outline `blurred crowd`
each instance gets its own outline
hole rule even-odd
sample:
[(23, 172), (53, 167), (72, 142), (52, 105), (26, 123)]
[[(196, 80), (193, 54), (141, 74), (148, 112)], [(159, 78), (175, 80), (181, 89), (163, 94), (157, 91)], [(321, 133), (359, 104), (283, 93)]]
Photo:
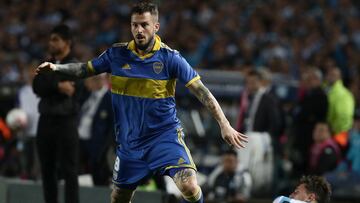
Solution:
[[(332, 181), (334, 190), (340, 184), (351, 188), (359, 180), (360, 168), (360, 112), (356, 110), (360, 101), (360, 57), (358, 57), (360, 49), (360, 2), (353, 0), (266, 0), (210, 0), (206, 1), (192, 0), (159, 0), (160, 18), (161, 27), (159, 34), (163, 41), (172, 48), (179, 50), (192, 66), (197, 69), (240, 71), (244, 76), (244, 90), (231, 105), (237, 108), (225, 107), (225, 111), (237, 110), (233, 119), (239, 130), (253, 135), (250, 141), (258, 144), (248, 147), (248, 151), (237, 156), (241, 170), (230, 168), (229, 176), (222, 174), (221, 164), (200, 164), (200, 171), (207, 175), (212, 174), (209, 188), (216, 188), (216, 174), (230, 178), (221, 188), (229, 190), (228, 185), (233, 177), (245, 176), (243, 180), (237, 179), (237, 184), (245, 184), (243, 189), (235, 191), (246, 191), (242, 198), (243, 203), (249, 198), (249, 185), (262, 191), (271, 187), (279, 192), (285, 192), (292, 181), (304, 173), (309, 174), (325, 175)], [(48, 50), (49, 31), (56, 25), (64, 22), (73, 30), (74, 36), (73, 53), (81, 61), (86, 61), (98, 55), (113, 43), (131, 40), (129, 17), (130, 7), (134, 1), (116, 0), (69, 0), (55, 1), (33, 0), (26, 1), (16, 0), (5, 0), (0, 2), (0, 86), (16, 83), (22, 85), (32, 83), (32, 71), (40, 62), (50, 58)], [(22, 160), (12, 159), (4, 160), (5, 152), (16, 158), (24, 146), (10, 139), (10, 130), (0, 123), (0, 127), (2, 135), (0, 153), (1, 175), (38, 178), (39, 173), (24, 174), (22, 169), (15, 167)], [(299, 82), (296, 99), (290, 103), (284, 103), (272, 89), (271, 75), (278, 74)], [(197, 140), (190, 140), (195, 157), (202, 152), (209, 152), (210, 144), (207, 148)], [(226, 151), (223, 158), (224, 168), (228, 168), (227, 162), (235, 162), (231, 159), (234, 153)], [(259, 146), (263, 146), (252, 161), (241, 156), (247, 153), (252, 157)], [(216, 194), (215, 189), (208, 198), (213, 199), (217, 196), (233, 195), (234, 191), (227, 193)], [(3, 119), (9, 109), (1, 109)], [(211, 134), (211, 125), (204, 129)], [(222, 150), (216, 150), (217, 154), (218, 161)], [(264, 165), (258, 165), (254, 160), (258, 160)], [(208, 118), (200, 112), (204, 121)], [(16, 168), (5, 167), (5, 163)], [(268, 175), (276, 178), (267, 180)]]
[[(197, 68), (245, 71), (252, 67), (260, 68), (266, 66), (273, 72), (278, 72), (288, 75), (293, 78), (299, 79), (302, 71), (309, 65), (316, 66), (323, 70), (334, 64), (339, 66), (347, 84), (358, 75), (359, 60), (355, 53), (360, 49), (360, 24), (358, 20), (359, 13), (357, 1), (343, 0), (293, 1), (289, 0), (255, 1), (204, 1), (190, 0), (180, 1), (172, 0), (168, 1), (159, 1), (161, 15), (160, 20), (162, 26), (160, 32), (163, 41), (173, 48), (180, 50), (193, 67)], [(97, 54), (113, 43), (119, 41), (128, 41), (130, 37), (128, 16), (132, 1), (91, 0), (87, 1), (80, 0), (48, 1), (35, 0), (25, 1), (1, 1), (0, 19), (2, 76), (2, 80), (19, 80), (17, 73), (21, 67), (30, 65), (33, 60), (44, 59), (47, 42), (47, 34), (50, 27), (63, 22), (71, 26), (77, 35), (75, 50), (80, 59), (88, 59)]]

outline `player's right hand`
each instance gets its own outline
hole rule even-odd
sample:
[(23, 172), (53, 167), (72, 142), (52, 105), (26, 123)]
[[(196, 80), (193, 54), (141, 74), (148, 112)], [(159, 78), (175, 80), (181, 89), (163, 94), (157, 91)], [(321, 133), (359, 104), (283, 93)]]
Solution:
[(236, 131), (236, 130), (232, 128), (230, 124), (228, 124), (226, 125), (221, 127), (221, 131), (222, 137), (230, 146), (240, 149), (241, 148), (245, 148), (245, 143), (249, 142), (248, 141), (248, 137), (245, 135)]
[(36, 71), (36, 75), (37, 74), (46, 72), (55, 71), (56, 68), (55, 64), (49, 62), (45, 62), (41, 64), (37, 67)]

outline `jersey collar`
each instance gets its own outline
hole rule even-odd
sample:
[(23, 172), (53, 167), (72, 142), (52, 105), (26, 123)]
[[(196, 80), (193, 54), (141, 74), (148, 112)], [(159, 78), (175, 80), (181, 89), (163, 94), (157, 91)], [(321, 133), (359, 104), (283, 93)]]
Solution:
[(155, 42), (153, 47), (151, 51), (148, 53), (144, 55), (139, 54), (136, 50), (136, 48), (135, 41), (133, 40), (128, 43), (127, 49), (131, 50), (130, 51), (141, 59), (143, 60), (147, 58), (149, 58), (154, 55), (156, 51), (160, 50), (161, 44), (161, 40), (159, 36), (157, 35), (155, 35)]

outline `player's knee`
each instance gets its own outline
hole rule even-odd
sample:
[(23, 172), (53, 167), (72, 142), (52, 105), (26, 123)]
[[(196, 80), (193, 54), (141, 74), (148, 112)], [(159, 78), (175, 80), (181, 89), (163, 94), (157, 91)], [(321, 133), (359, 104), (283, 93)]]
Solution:
[(199, 192), (200, 188), (197, 183), (196, 174), (195, 170), (188, 168), (186, 168), (176, 173), (173, 179), (174, 179), (174, 181), (178, 187), (182, 194), (182, 195), (186, 197), (195, 195)]
[(116, 187), (114, 187), (111, 194), (111, 203), (128, 203), (130, 202), (134, 192), (133, 190), (123, 189)]
[(201, 188), (196, 184), (190, 185), (185, 186), (183, 192), (182, 190), (182, 195), (185, 200), (192, 202), (196, 202), (200, 199), (202, 194), (201, 193)]
[(179, 188), (183, 196), (187, 197), (191, 197), (197, 195), (198, 191), (199, 193), (200, 188), (197, 184), (197, 182), (195, 181), (189, 181), (181, 183), (180, 187)]

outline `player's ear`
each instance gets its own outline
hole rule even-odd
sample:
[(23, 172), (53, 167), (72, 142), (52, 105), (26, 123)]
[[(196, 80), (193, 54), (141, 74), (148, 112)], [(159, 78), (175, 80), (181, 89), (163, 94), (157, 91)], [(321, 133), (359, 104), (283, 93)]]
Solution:
[(158, 30), (160, 29), (160, 23), (158, 22), (156, 22), (154, 26), (155, 26), (155, 33), (159, 31)]
[(308, 201), (311, 202), (316, 202), (316, 195), (314, 193), (310, 193), (308, 197)]

